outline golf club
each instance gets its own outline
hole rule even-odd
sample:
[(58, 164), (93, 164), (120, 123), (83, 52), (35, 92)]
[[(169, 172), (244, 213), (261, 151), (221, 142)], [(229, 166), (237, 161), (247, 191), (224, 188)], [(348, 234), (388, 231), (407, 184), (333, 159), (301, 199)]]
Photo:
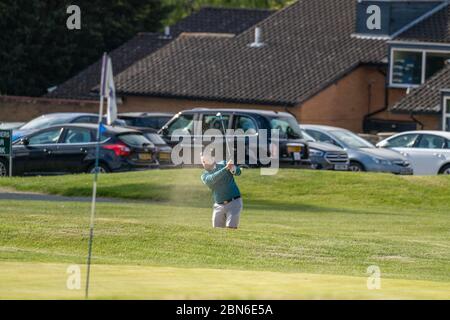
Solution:
[(231, 151), (229, 145), (228, 139), (227, 139), (225, 126), (223, 121), (223, 117), (221, 113), (219, 112), (215, 115), (220, 118), (220, 121), (222, 126), (223, 132), (225, 138), (227, 153), (230, 161), (231, 159), (232, 161), (232, 156)]

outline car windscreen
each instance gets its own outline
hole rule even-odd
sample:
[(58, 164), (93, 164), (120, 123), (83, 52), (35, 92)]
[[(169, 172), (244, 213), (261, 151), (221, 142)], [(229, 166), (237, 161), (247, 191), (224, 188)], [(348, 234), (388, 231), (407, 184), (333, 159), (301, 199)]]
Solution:
[(145, 133), (144, 135), (153, 143), (157, 145), (163, 145), (167, 144), (165, 142), (158, 134), (154, 133)]
[(279, 131), (279, 137), (282, 139), (301, 139), (302, 137), (302, 133), (297, 122), (296, 122), (295, 118), (287, 117), (278, 117), (270, 119), (271, 129), (278, 129)]
[(301, 130), (301, 132), (303, 139), (309, 142), (316, 142), (316, 140), (304, 130)]
[(357, 135), (349, 131), (345, 130), (334, 130), (329, 132), (339, 141), (337, 142), (339, 142), (345, 146), (345, 147), (354, 149), (367, 148), (375, 148), (375, 146), (370, 143)]
[(118, 136), (119, 139), (124, 143), (129, 146), (134, 147), (152, 147), (153, 145), (144, 135), (136, 133), (126, 133)]
[(73, 116), (67, 116), (59, 115), (57, 116), (42, 116), (32, 120), (21, 127), (20, 129), (25, 130), (43, 129), (47, 128), (51, 126), (68, 123), (72, 117)]

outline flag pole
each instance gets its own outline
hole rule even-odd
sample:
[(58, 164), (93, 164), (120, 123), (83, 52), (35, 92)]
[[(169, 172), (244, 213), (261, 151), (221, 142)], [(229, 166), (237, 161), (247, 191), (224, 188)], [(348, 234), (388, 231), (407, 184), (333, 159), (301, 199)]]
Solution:
[(107, 55), (108, 54), (104, 53), (102, 61), (102, 65), (101, 78), (99, 112), (98, 123), (96, 141), (96, 150), (95, 163), (93, 185), (92, 200), (91, 205), (90, 224), (89, 241), (88, 246), (87, 269), (86, 279), (85, 294), (85, 299), (89, 299), (90, 270), (91, 266), (92, 249), (94, 234), (94, 227), (95, 217), (96, 203), (97, 189), (99, 158), (100, 142), (100, 138), (101, 128), (103, 116), (103, 108), (106, 82), (105, 79)]

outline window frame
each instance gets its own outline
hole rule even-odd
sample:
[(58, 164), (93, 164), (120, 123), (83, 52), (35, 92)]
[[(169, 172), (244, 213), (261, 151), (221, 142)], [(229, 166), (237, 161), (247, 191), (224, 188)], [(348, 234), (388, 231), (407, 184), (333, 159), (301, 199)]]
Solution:
[[(427, 53), (445, 53), (450, 55), (450, 50), (428, 49), (406, 48), (400, 48), (390, 47), (390, 55), (389, 78), (389, 87), (394, 88), (416, 88), (422, 85), (426, 80), (426, 71)], [(401, 84), (397, 83), (393, 83), (394, 53), (399, 51), (408, 52), (418, 52), (422, 53), (422, 61), (421, 68), (422, 66), (421, 75), (421, 80), (420, 84), (409, 84), (405, 83)]]
[(442, 115), (442, 131), (450, 132), (450, 127), (446, 129), (447, 119), (450, 119), (450, 113), (447, 113), (447, 102), (450, 101), (450, 96), (444, 96), (443, 99)]
[[(448, 139), (439, 135), (434, 134), (430, 133), (423, 133), (419, 134), (417, 141), (416, 139), (414, 146), (412, 147), (416, 149), (435, 150), (446, 150), (448, 147)], [(436, 137), (440, 138), (444, 140), (444, 147), (440, 148), (428, 148), (420, 147), (419, 145), (424, 137), (425, 136), (429, 136)]]
[[(259, 129), (258, 124), (255, 118), (247, 114), (234, 113), (232, 121), (231, 126), (235, 133), (233, 134), (237, 137), (242, 137), (257, 136), (258, 134)], [(237, 122), (240, 117), (245, 117), (249, 119), (252, 122), (256, 129), (255, 128), (255, 133), (251, 134), (246, 134), (246, 132), (243, 133), (245, 134), (236, 134), (236, 128)]]
[[(201, 124), (201, 134), (202, 136), (206, 133), (203, 132), (203, 128), (204, 122), (206, 117), (217, 117), (217, 113), (202, 113), (201, 116), (200, 120)], [(227, 126), (225, 126), (225, 130), (227, 130), (231, 128), (231, 124), (234, 120), (234, 118), (232, 114), (228, 113), (222, 113), (222, 118), (226, 117), (230, 118), (228, 120)], [(226, 131), (222, 134), (225, 135), (226, 135), (227, 132)], [(222, 131), (223, 129), (221, 128), (218, 130)]]
[[(64, 128), (49, 128), (44, 131), (41, 131), (27, 137), (29, 143), (27, 146), (33, 147), (40, 146), (54, 146), (60, 144), (61, 139), (64, 131)], [(46, 143), (32, 144), (30, 140), (42, 134), (47, 133), (52, 131), (56, 131), (59, 130), (59, 134), (58, 139), (55, 143)]]
[[(74, 127), (65, 127), (63, 132), (60, 137), (58, 144), (61, 145), (66, 146), (81, 145), (85, 145), (96, 144), (96, 135), (93, 130), (88, 128)], [(84, 130), (89, 131), (89, 133), (91, 137), (91, 142), (89, 142), (69, 143), (65, 142), (67, 137), (70, 130)]]
[[(381, 146), (384, 148), (399, 148), (410, 149), (415, 148), (415, 146), (420, 139), (420, 133), (414, 133), (408, 132), (410, 133), (404, 133), (391, 137), (390, 138), (386, 140), (387, 145)], [(401, 138), (407, 136), (413, 136), (415, 135), (414, 141), (410, 147), (402, 146), (398, 147), (394, 146), (389, 145), (392, 141), (393, 140)]]

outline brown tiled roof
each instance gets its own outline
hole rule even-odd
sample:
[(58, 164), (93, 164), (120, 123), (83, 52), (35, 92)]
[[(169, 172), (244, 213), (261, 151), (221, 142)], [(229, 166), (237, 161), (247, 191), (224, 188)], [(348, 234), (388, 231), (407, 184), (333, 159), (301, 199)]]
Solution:
[(391, 106), (391, 111), (396, 112), (421, 113), (437, 113), (441, 111), (441, 89), (450, 89), (450, 66), (446, 66), (445, 68), (436, 74), (418, 88), (412, 90), (412, 92), (406, 96), (399, 102), (392, 107)]
[(272, 10), (258, 9), (230, 8), (214, 7), (202, 7), (199, 11), (195, 12), (171, 27), (171, 31), (174, 35), (178, 35), (183, 32), (191, 32), (226, 33), (239, 34), (276, 12)]
[[(123, 71), (137, 61), (154, 52), (166, 45), (184, 31), (197, 32), (232, 33), (237, 35), (253, 25), (269, 16), (274, 11), (255, 9), (243, 9), (223, 8), (205, 7), (182, 20), (173, 26), (171, 31), (173, 39), (163, 39), (159, 33), (139, 33), (132, 39), (110, 53), (113, 63), (113, 68), (114, 74), (118, 74)], [(86, 99), (88, 100), (97, 99), (98, 95), (91, 92), (92, 88), (98, 85), (100, 81), (101, 65), (101, 59), (93, 64), (62, 84), (58, 86), (56, 90), (46, 95), (46, 97), (53, 98), (78, 99)]]
[(127, 95), (138, 95), (172, 97), (248, 103), (271, 104), (291, 106), (302, 102), (329, 85), (362, 63), (379, 63), (387, 54), (387, 47), (385, 41), (375, 40), (362, 40), (351, 37), (355, 27), (356, 11), (356, 0), (300, 0), (292, 5), (270, 16), (257, 25), (262, 28), (264, 46), (260, 48), (252, 48), (247, 45), (254, 41), (254, 32), (252, 28), (233, 38), (192, 35), (184, 35), (155, 53), (139, 61), (116, 77), (116, 85), (118, 92)]
[[(154, 33), (140, 33), (132, 39), (110, 53), (113, 64), (113, 73), (117, 74), (129, 67), (135, 62), (141, 59), (162, 47), (166, 44), (170, 42), (170, 40), (161, 39), (161, 35)], [(57, 98), (87, 100), (97, 99), (98, 95), (91, 92), (92, 88), (100, 83), (101, 65), (101, 60), (99, 60), (75, 76), (58, 86), (56, 90), (46, 95), (46, 97), (53, 98)]]
[(416, 25), (401, 34), (395, 38), (395, 40), (404, 41), (411, 41), (434, 42), (450, 42), (450, 6), (447, 6), (440, 10), (435, 13)]

